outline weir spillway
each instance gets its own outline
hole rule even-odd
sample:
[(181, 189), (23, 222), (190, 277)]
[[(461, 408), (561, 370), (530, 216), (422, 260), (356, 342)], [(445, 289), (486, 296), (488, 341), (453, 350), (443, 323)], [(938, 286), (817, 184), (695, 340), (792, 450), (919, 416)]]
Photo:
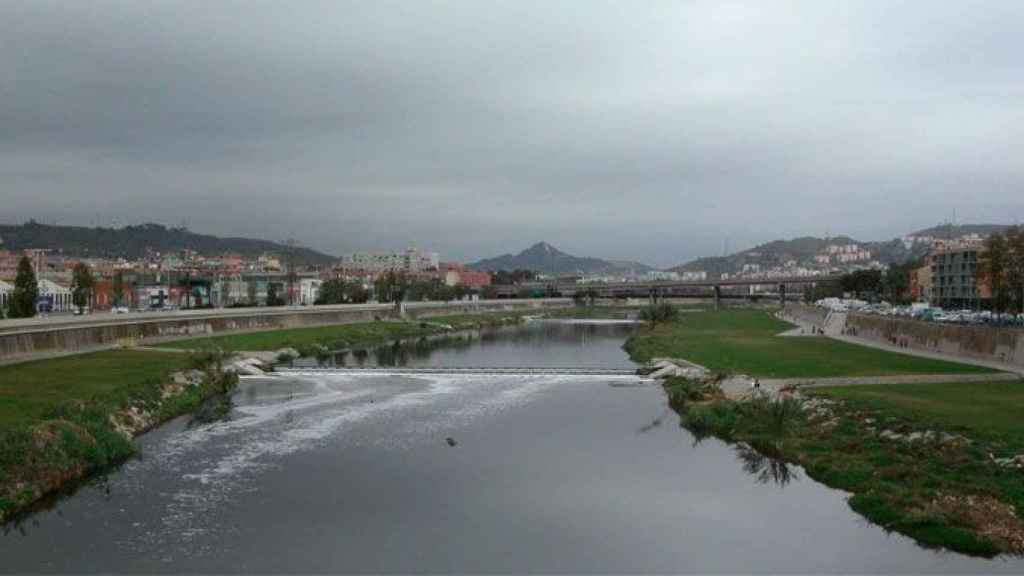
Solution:
[(382, 367), (373, 367), (277, 368), (275, 372), (297, 375), (347, 374), (352, 375), (370, 374), (387, 375), (528, 375), (611, 376), (637, 376), (636, 370), (625, 368), (571, 367), (467, 367), (463, 366), (453, 367), (438, 366), (434, 367)]

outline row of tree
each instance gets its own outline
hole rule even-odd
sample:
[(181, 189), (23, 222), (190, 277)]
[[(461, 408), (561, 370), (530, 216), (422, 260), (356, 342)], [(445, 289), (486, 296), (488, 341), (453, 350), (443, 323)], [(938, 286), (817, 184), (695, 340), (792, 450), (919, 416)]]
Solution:
[[(39, 290), (38, 281), (30, 259), (26, 256), (19, 260), (13, 291), (7, 306), (7, 310), (0, 309), (0, 318), (5, 316), (11, 318), (27, 318), (34, 317), (38, 310), (37, 304), (39, 297)], [(80, 309), (89, 305), (95, 290), (95, 279), (92, 272), (86, 264), (79, 262), (72, 270), (72, 304)], [(115, 297), (120, 298), (119, 293), (123, 291), (123, 285), (115, 281)]]
[(849, 293), (859, 299), (883, 299), (892, 303), (908, 303), (913, 299), (910, 290), (910, 275), (912, 270), (923, 265), (918, 261), (909, 261), (902, 264), (893, 264), (885, 271), (871, 269), (854, 271), (843, 275), (837, 281), (829, 283), (821, 283), (805, 292), (806, 300), (813, 301), (828, 297), (841, 297)]
[(1024, 312), (1024, 230), (1014, 225), (1001, 233), (993, 233), (985, 240), (985, 249), (980, 254), (976, 273), (978, 280), (986, 283), (991, 291), (992, 310), (999, 313), (1010, 311), (1018, 313)]

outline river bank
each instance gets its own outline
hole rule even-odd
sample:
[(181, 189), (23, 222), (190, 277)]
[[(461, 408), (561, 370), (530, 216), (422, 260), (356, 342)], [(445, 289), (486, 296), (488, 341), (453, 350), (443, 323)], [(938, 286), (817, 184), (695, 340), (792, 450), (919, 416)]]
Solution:
[(300, 356), (316, 357), (336, 350), (369, 348), (392, 342), (407, 342), (523, 322), (529, 311), (440, 316), (420, 321), (380, 321), (332, 326), (249, 333), (174, 342), (164, 345), (187, 354), (149, 350), (113, 350), (0, 366), (0, 523), (31, 509), (40, 500), (120, 464), (138, 453), (133, 438), (171, 419), (191, 413), (215, 396), (227, 394), (237, 379), (232, 370), (224, 370), (224, 361), (232, 349), (264, 351), (298, 347)]
[[(808, 476), (826, 485), (853, 493), (848, 502), (851, 508), (869, 520), (889, 530), (909, 536), (920, 544), (984, 557), (1024, 553), (1024, 524), (1016, 513), (1024, 507), (1024, 433), (1018, 425), (1024, 410), (1024, 385), (1020, 382), (985, 382), (827, 388), (774, 394), (764, 391), (725, 395), (721, 385), (731, 367), (742, 364), (759, 376), (815, 372), (838, 376), (847, 359), (840, 357), (823, 367), (800, 367), (797, 363), (809, 361), (799, 343), (809, 339), (782, 339), (764, 346), (773, 350), (773, 357), (765, 356), (756, 362), (733, 355), (757, 336), (756, 325), (767, 320), (750, 317), (755, 329), (745, 335), (744, 318), (728, 313), (716, 319), (711, 312), (696, 322), (705, 338), (699, 344), (682, 325), (648, 329), (630, 339), (625, 346), (635, 360), (648, 360), (652, 350), (669, 350), (684, 358), (698, 357), (713, 370), (703, 378), (669, 377), (663, 385), (671, 406), (681, 417), (680, 423), (698, 438), (714, 437), (737, 446), (749, 447), (776, 463), (765, 470), (780, 472), (790, 465), (802, 466)], [(893, 374), (930, 367), (907, 358), (873, 364), (873, 370), (888, 366)], [(715, 329), (720, 322), (729, 337), (716, 336)], [(855, 351), (854, 358), (872, 352)]]
[(27, 363), (0, 369), (0, 393), (4, 401), (0, 416), (0, 523), (30, 509), (35, 503), (93, 475), (118, 465), (136, 454), (135, 437), (173, 418), (190, 413), (212, 398), (229, 394), (237, 382), (237, 375), (222, 370), (222, 358), (215, 354), (183, 356), (153, 352), (111, 351), (88, 355)]

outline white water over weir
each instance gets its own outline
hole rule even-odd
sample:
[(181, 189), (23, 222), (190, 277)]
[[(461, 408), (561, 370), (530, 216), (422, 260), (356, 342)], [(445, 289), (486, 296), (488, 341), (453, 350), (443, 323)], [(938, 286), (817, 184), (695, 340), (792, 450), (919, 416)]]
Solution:
[(414, 375), (418, 374), (443, 375), (568, 375), (579, 376), (637, 376), (636, 370), (625, 368), (568, 367), (449, 367), (437, 366), (439, 367), (336, 367), (314, 368), (277, 368), (276, 372), (306, 376), (332, 374), (355, 375), (363, 374), (384, 375)]

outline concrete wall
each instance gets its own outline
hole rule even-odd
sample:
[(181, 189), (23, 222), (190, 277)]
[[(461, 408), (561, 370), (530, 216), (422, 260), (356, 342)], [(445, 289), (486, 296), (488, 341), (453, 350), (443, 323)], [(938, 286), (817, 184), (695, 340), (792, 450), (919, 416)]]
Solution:
[[(26, 327), (0, 333), (0, 364), (26, 358), (119, 346), (152, 344), (175, 339), (223, 334), (371, 321), (377, 318), (392, 318), (396, 316), (391, 305), (338, 307), (324, 309), (303, 307), (286, 309), (263, 308), (241, 313), (236, 310), (219, 315), (208, 313), (196, 316), (134, 319), (129, 315), (112, 320), (108, 318), (97, 324)], [(419, 318), (455, 314), (508, 311), (539, 310), (572, 306), (570, 299), (543, 299), (456, 303), (417, 303), (406, 305), (406, 317)]]
[(827, 309), (816, 306), (799, 303), (791, 303), (787, 302), (785, 310), (782, 313), (783, 317), (791, 317), (803, 322), (823, 329), (828, 312)]
[(849, 314), (846, 320), (847, 331), (856, 336), (891, 343), (904, 342), (909, 348), (1009, 363), (1018, 366), (1024, 366), (1024, 330), (1011, 328), (946, 324), (899, 318), (854, 314)]

